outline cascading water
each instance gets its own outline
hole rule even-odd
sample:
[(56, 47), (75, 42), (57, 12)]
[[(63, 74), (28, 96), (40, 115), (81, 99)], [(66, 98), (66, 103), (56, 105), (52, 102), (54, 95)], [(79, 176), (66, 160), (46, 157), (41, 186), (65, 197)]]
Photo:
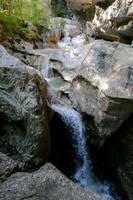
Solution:
[(49, 56), (45, 57), (44, 61), (46, 62), (42, 64), (45, 66), (46, 66), (42, 71), (42, 73), (46, 80), (48, 81), (53, 77), (54, 77), (53, 71), (49, 63), (49, 57), (47, 57)]
[(75, 172), (72, 178), (76, 182), (77, 182), (82, 186), (86, 187), (90, 190), (92, 191), (100, 194), (104, 200), (117, 200), (120, 198), (115, 198), (110, 195), (110, 189), (109, 184), (105, 183), (100, 183), (95, 176), (92, 170), (90, 156), (89, 158), (89, 153), (87, 148), (87, 144), (85, 132), (85, 127), (83, 123), (81, 115), (76, 111), (70, 107), (66, 106), (67, 105), (56, 104), (52, 104), (51, 106), (53, 110), (58, 113), (64, 123), (69, 130), (71, 141), (76, 153), (74, 162), (76, 167)]
[[(78, 182), (81, 186), (85, 187), (94, 192), (98, 193), (102, 196), (103, 200), (120, 200), (119, 197), (117, 198), (112, 197), (110, 193), (110, 185), (107, 183), (101, 183), (95, 176), (92, 170), (92, 166), (89, 154), (89, 151), (87, 147), (87, 138), (85, 134), (86, 132), (85, 127), (83, 123), (81, 115), (75, 110), (70, 106), (64, 105), (62, 103), (57, 97), (56, 93), (51, 92), (51, 100), (50, 107), (57, 113), (58, 113), (65, 125), (68, 130), (69, 137), (71, 141), (72, 146), (74, 150), (75, 155), (74, 156), (75, 170), (72, 179), (76, 182)], [(75, 55), (74, 59), (80, 61), (80, 63), (84, 61), (84, 57), (83, 59), (81, 54), (81, 57), (80, 54), (76, 57), (77, 54), (74, 54), (74, 51), (77, 50), (81, 53), (83, 48), (79, 47), (85, 44), (81, 44), (81, 38), (77, 36), (77, 37), (71, 41), (65, 42), (65, 40), (60, 43), (59, 46), (62, 46), (70, 52), (70, 58), (72, 62), (73, 60), (73, 55)], [(49, 91), (51, 91), (51, 88), (55, 87), (55, 82), (51, 81), (55, 78), (52, 70), (52, 66), (50, 64), (49, 58), (48, 56), (45, 60), (45, 66), (46, 66), (42, 73), (44, 77), (47, 81), (49, 86)], [(54, 99), (54, 103), (53, 103), (52, 99)], [(71, 49), (72, 51), (72, 56), (71, 53)], [(88, 49), (88, 47), (85, 48)]]
[(92, 177), (90, 170), (89, 172), (90, 164), (91, 164), (87, 154), (86, 145), (85, 128), (83, 124), (81, 119), (81, 115), (73, 109), (65, 106), (57, 105), (52, 105), (52, 108), (58, 113), (59, 113), (61, 118), (69, 129), (70, 129), (73, 148), (76, 149), (75, 161), (77, 166), (76, 171), (73, 178), (77, 181), (83, 186), (92, 185), (92, 180), (91, 175)]

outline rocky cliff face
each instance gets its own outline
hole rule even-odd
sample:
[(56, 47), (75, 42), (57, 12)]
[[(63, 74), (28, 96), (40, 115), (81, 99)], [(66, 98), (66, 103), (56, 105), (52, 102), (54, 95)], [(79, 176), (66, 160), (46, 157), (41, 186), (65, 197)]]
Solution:
[[(36, 70), (30, 67), (25, 65), (18, 59), (8, 54), (4, 48), (0, 45), (0, 119), (1, 123), (0, 132), (0, 151), (3, 153), (1, 159), (6, 161), (7, 159), (3, 155), (11, 156), (11, 165), (7, 164), (9, 167), (9, 171), (14, 169), (16, 165), (21, 167), (25, 167), (29, 162), (29, 165), (35, 165), (47, 160), (47, 155), (48, 157), (50, 147), (49, 144), (49, 131), (47, 119), (47, 110), (46, 101), (47, 89), (47, 85), (40, 73)], [(3, 171), (8, 174), (6, 167)], [(2, 176), (5, 174), (2, 172)]]
[(132, 31), (133, 29), (133, 2), (130, 0), (109, 0), (111, 1), (105, 0), (90, 0), (76, 1), (68, 0), (68, 4), (74, 11), (78, 11), (78, 14), (82, 14), (84, 12), (86, 16), (86, 20), (88, 20), (87, 25), (87, 34), (96, 38), (100, 38), (111, 41), (118, 41), (126, 43), (130, 43), (133, 39)]

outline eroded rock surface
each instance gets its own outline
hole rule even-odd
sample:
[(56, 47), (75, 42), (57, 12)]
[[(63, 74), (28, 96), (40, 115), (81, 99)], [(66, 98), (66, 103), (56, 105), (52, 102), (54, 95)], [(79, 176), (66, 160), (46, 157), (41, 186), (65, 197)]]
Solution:
[(68, 179), (57, 170), (53, 165), (48, 163), (39, 169), (39, 170), (32, 173), (27, 173), (19, 172), (21, 173), (16, 173), (11, 176), (4, 182), (3, 183), (0, 188), (0, 199), (3, 200), (19, 200), (23, 199), (28, 200), (45, 200), (43, 199), (52, 200), (101, 200), (101, 199), (98, 195), (91, 193), (83, 188), (75, 184), (70, 180)]
[(119, 1), (117, 0), (112, 4), (105, 10), (99, 7), (96, 8), (96, 13), (92, 23), (93, 31), (95, 28), (95, 34), (94, 32), (95, 37), (102, 38), (107, 40), (124, 42), (125, 43), (131, 43), (131, 42), (133, 39), (132, 32), (133, 34), (133, 2), (129, 0), (125, 1), (123, 0)]
[(7, 156), (7, 155), (0, 152), (0, 181), (7, 177), (8, 176), (16, 171), (17, 171), (18, 167), (18, 165), (16, 161), (11, 158)]
[(94, 135), (96, 134), (99, 139), (98, 143), (104, 143), (105, 139), (115, 132), (124, 121), (133, 111), (133, 49), (128, 45), (121, 44), (108, 42), (102, 40), (98, 40), (93, 42), (90, 46), (90, 50), (88, 55), (79, 69), (75, 78), (72, 83), (70, 95), (72, 100), (75, 105), (81, 112), (85, 113), (93, 118), (94, 126), (95, 128)]
[(39, 72), (31, 67), (25, 65), (18, 59), (8, 54), (4, 48), (0, 45), (0, 119), (1, 123), (0, 132), (0, 151), (3, 153), (13, 157), (17, 161), (23, 162), (23, 164), (28, 163), (35, 165), (41, 162), (46, 160), (49, 153), (49, 134), (47, 118), (47, 107), (46, 103), (47, 87), (46, 83)]
[(119, 41), (125, 43), (130, 43), (133, 39), (133, 4), (132, 0), (86, 0), (78, 1), (68, 0), (68, 6), (75, 11), (78, 11), (79, 15), (81, 15), (82, 20), (82, 16), (85, 12), (85, 19), (88, 20), (87, 27), (87, 33), (88, 35), (99, 39), (100, 38), (111, 41)]

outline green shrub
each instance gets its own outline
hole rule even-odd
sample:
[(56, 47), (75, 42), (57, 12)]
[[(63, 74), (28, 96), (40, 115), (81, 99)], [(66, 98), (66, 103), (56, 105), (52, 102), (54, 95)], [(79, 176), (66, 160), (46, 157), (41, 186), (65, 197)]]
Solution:
[[(49, 17), (47, 13), (47, 9), (45, 10), (43, 6), (44, 0), (4, 0), (0, 0), (0, 22), (3, 26), (4, 32), (10, 34), (19, 34), (17, 33), (23, 34), (26, 30), (27, 32), (27, 27), (25, 27), (25, 22), (29, 22), (37, 26), (38, 25), (42, 25), (43, 27), (47, 27), (48, 25), (48, 23)], [(48, 1), (46, 0), (45, 0), (46, 2)]]
[(59, 5), (52, 5), (53, 14), (57, 17), (62, 17), (63, 19), (64, 15), (64, 11), (62, 7), (58, 4)]
[(27, 30), (27, 26), (25, 22), (20, 18), (16, 16), (12, 15), (11, 16), (7, 14), (3, 13), (0, 13), (0, 24), (2, 24), (3, 30), (3, 32), (7, 35), (13, 35), (17, 34), (18, 35), (22, 35), (22, 37)]

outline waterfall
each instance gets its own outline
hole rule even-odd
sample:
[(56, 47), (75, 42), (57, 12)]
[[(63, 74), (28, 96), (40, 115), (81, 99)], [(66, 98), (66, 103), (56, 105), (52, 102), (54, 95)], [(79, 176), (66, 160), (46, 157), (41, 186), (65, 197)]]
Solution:
[[(110, 186), (108, 182), (101, 183), (95, 176), (92, 169), (92, 164), (89, 153), (89, 149), (87, 147), (87, 138), (86, 133), (85, 126), (83, 122), (82, 117), (79, 112), (78, 112), (71, 107), (62, 102), (62, 100), (57, 98), (57, 91), (55, 92), (53, 88), (55, 87), (55, 82), (53, 82), (54, 76), (54, 74), (51, 66), (49, 61), (50, 59), (48, 55), (45, 60), (45, 69), (43, 69), (42, 73), (45, 79), (47, 80), (49, 88), (51, 100), (51, 102), (49, 106), (57, 113), (64, 123), (66, 127), (68, 130), (69, 137), (71, 141), (71, 144), (73, 148), (75, 153), (74, 158), (75, 169), (74, 173), (72, 177), (73, 181), (77, 182), (78, 183), (82, 186), (93, 192), (100, 194), (103, 200), (120, 200), (119, 197), (117, 198), (112, 197), (110, 193)], [(74, 57), (74, 59), (78, 60), (81, 66), (81, 62), (83, 63), (86, 57), (83, 57), (82, 53), (80, 53), (84, 50), (86, 52), (85, 56), (90, 52), (87, 51), (88, 47), (84, 48), (79, 48), (84, 46), (84, 42), (79, 42), (79, 40), (83, 38), (78, 37), (78, 36), (74, 38), (73, 37), (73, 41), (69, 40), (67, 45), (67, 42), (63, 41), (64, 49), (68, 48), (68, 49), (72, 55), (70, 56), (71, 62), (72, 67), (73, 65), (73, 52), (75, 49), (79, 51), (79, 55)]]
[(91, 185), (92, 184), (91, 171), (89, 174), (89, 170), (91, 163), (89, 158), (88, 158), (86, 146), (85, 128), (82, 122), (81, 116), (78, 112), (73, 109), (66, 106), (56, 105), (52, 105), (52, 108), (59, 114), (61, 118), (69, 129), (70, 130), (72, 143), (74, 149), (76, 149), (76, 153), (75, 157), (76, 167), (75, 173), (73, 177), (73, 178), (83, 186)]
[(72, 143), (73, 147), (75, 150), (75, 160), (74, 160), (76, 167), (75, 172), (72, 178), (73, 178), (74, 181), (87, 188), (91, 191), (95, 192), (101, 195), (103, 199), (104, 200), (119, 200), (119, 198), (115, 198), (111, 196), (110, 191), (110, 187), (108, 183), (101, 183), (95, 176), (92, 170), (91, 160), (90, 159), (89, 155), (89, 151), (87, 148), (87, 138), (85, 134), (86, 133), (84, 124), (83, 123), (82, 118), (80, 114), (72, 108), (68, 106), (59, 104), (52, 104), (51, 106), (54, 111), (58, 113), (60, 117), (65, 124), (68, 129), (69, 129), (68, 133)]
[(44, 66), (46, 67), (41, 70), (41, 71), (44, 78), (48, 81), (52, 78), (54, 77), (53, 69), (52, 68), (49, 62), (49, 56), (45, 56), (44, 62), (43, 65)]

